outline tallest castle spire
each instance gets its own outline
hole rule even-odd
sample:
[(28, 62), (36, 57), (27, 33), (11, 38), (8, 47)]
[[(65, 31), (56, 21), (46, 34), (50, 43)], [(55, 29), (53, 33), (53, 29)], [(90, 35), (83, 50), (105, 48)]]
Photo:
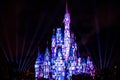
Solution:
[(64, 47), (63, 54), (66, 60), (67, 60), (69, 55), (70, 45), (71, 41), (70, 43), (71, 40), (70, 37), (70, 15), (68, 9), (67, 0), (66, 3), (66, 12), (64, 16), (64, 27), (65, 25), (64, 32)]
[(70, 13), (68, 11), (68, 7), (67, 0), (66, 1), (66, 13)]
[(66, 24), (70, 24), (70, 13), (69, 15), (68, 7), (67, 0), (66, 1), (66, 12), (64, 18), (64, 22), (65, 26)]

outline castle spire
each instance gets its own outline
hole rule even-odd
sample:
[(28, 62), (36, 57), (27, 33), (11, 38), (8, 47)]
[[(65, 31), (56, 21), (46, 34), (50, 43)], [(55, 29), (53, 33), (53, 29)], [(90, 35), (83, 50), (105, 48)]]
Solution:
[(66, 13), (70, 13), (68, 11), (68, 7), (67, 0), (66, 1)]
[(65, 25), (70, 24), (70, 15), (68, 9), (68, 7), (67, 0), (66, 1), (66, 12), (64, 17), (64, 21), (63, 21)]
[(68, 11), (68, 7), (67, 2), (66, 0), (66, 12), (64, 16), (64, 27), (65, 25), (64, 32), (64, 47), (63, 54), (65, 59), (67, 60), (69, 55), (70, 45), (71, 41), (70, 34), (70, 15)]
[(38, 56), (40, 56), (40, 50), (38, 46)]

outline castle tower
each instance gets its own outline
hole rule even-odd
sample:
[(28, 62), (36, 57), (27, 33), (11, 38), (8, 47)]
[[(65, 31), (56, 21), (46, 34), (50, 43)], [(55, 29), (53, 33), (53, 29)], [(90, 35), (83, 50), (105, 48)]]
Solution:
[(42, 67), (43, 69), (43, 65), (42, 60), (43, 62), (42, 56), (38, 48), (38, 56), (35, 63), (34, 68), (35, 66), (35, 76), (36, 80), (39, 78), (43, 77), (43, 72)]
[(43, 68), (44, 78), (48, 79), (50, 75), (49, 76), (50, 70), (50, 64), (51, 66), (50, 61), (50, 54), (48, 49), (47, 47), (45, 52), (43, 65), (44, 70)]
[(55, 30), (53, 28), (53, 33), (51, 41), (51, 45), (52, 57), (55, 57), (56, 55), (56, 41)]
[(54, 71), (56, 78), (55, 80), (64, 80), (65, 76), (65, 63), (63, 59), (62, 48), (58, 47), (57, 52), (56, 58), (55, 61), (55, 73)]
[(63, 20), (65, 28), (64, 29), (64, 39), (63, 52), (64, 57), (67, 61), (69, 54), (70, 46), (71, 42), (70, 35), (70, 15), (68, 11), (68, 6), (66, 2), (66, 12), (64, 16), (64, 20)]
[(62, 32), (61, 28), (57, 28), (56, 35), (56, 45), (57, 47), (61, 47), (62, 48), (63, 43), (63, 39)]
[(69, 76), (72, 76), (74, 74), (75, 76), (76, 72), (76, 66), (77, 66), (74, 53), (74, 50), (71, 45), (70, 52), (68, 60), (68, 64), (67, 68), (69, 72)]

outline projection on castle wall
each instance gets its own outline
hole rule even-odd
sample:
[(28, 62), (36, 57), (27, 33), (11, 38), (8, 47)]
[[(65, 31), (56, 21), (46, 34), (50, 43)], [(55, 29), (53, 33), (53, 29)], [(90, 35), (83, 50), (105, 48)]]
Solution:
[[(91, 61), (89, 56), (88, 55), (87, 59), (81, 58), (77, 48), (77, 44), (75, 40), (74, 34), (70, 31), (70, 15), (68, 11), (67, 4), (66, 6), (66, 14), (65, 12), (63, 23), (64, 21), (64, 33), (61, 32), (63, 32), (61, 28), (57, 28), (56, 32), (52, 35), (51, 42), (51, 49), (47, 49), (49, 48), (47, 47), (44, 55), (41, 54), (39, 50), (38, 52), (38, 56), (35, 63), (35, 76), (36, 80), (40, 78), (45, 78), (49, 80), (51, 79), (54, 80), (71, 80), (71, 76), (74, 75), (81, 74), (85, 73), (83, 74), (88, 74), (93, 77), (95, 76), (95, 69), (92, 61)], [(50, 50), (52, 51), (49, 51)]]

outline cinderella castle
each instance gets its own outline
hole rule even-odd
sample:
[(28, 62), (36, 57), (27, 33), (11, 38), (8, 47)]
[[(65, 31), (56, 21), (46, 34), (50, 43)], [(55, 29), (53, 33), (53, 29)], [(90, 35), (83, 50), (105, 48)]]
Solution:
[(47, 46), (45, 53), (44, 54), (44, 55), (41, 54), (39, 50), (38, 51), (38, 57), (36, 59), (35, 66), (34, 64), (35, 70), (35, 79), (37, 80), (41, 78), (44, 78), (50, 80), (71, 80), (73, 75), (83, 74), (87, 74), (94, 78), (95, 74), (95, 69), (92, 61), (91, 61), (89, 56), (85, 59), (81, 57), (77, 48), (77, 43), (76, 43), (74, 34), (70, 31), (70, 22), (71, 22), (70, 18), (70, 14), (68, 10), (67, 3), (66, 6), (66, 14), (65, 12), (63, 23), (64, 21), (64, 33), (62, 33), (62, 29), (61, 28), (57, 28), (55, 32), (55, 29), (51, 39), (51, 50), (50, 52)]

